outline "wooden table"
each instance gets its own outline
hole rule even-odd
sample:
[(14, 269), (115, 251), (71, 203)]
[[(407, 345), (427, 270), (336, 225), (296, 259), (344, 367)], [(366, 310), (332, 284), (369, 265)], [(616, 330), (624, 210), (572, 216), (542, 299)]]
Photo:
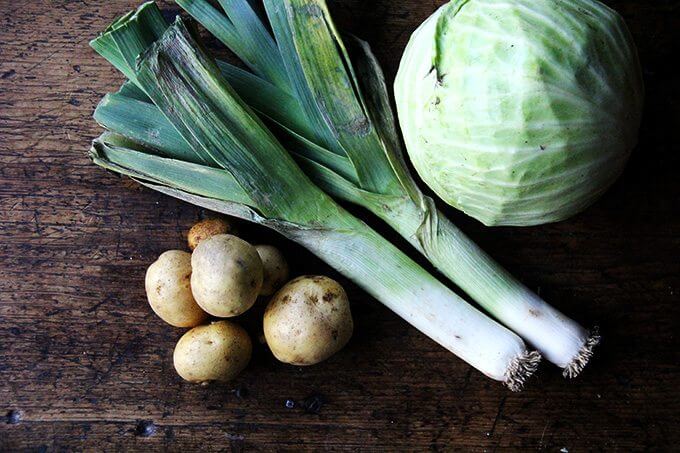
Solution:
[[(642, 137), (624, 176), (603, 199), (585, 213), (561, 224), (525, 229), (485, 228), (454, 211), (449, 214), (476, 240), (550, 302), (586, 325), (599, 324), (605, 337), (597, 357), (580, 379), (566, 382), (555, 367), (545, 365), (523, 393), (514, 395), (451, 355), (301, 249), (259, 228), (241, 226), (248, 240), (278, 244), (293, 258), (294, 273), (325, 273), (340, 279), (350, 292), (357, 330), (348, 347), (324, 364), (304, 369), (277, 363), (263, 345), (256, 346), (252, 363), (232, 386), (199, 387), (182, 382), (172, 369), (172, 348), (183, 330), (170, 328), (153, 315), (146, 302), (143, 287), (144, 269), (164, 250), (184, 247), (184, 233), (204, 213), (199, 209), (146, 190), (94, 167), (85, 155), (91, 139), (101, 131), (90, 117), (98, 99), (121, 83), (121, 77), (87, 47), (87, 43), (117, 15), (136, 5), (137, 1), (72, 0), (29, 2), (2, 0), (0, 18), (0, 450), (269, 450), (273, 449), (444, 450), (546, 449), (555, 451), (664, 450), (679, 449), (679, 351), (677, 338), (680, 284), (680, 156), (680, 76), (676, 68), (680, 39), (680, 1), (613, 0), (608, 2), (625, 16), (640, 47), (648, 93)], [(410, 33), (442, 0), (336, 0), (332, 5), (338, 24), (370, 40), (391, 76)], [(243, 320), (255, 339), (260, 334), (261, 305)]]

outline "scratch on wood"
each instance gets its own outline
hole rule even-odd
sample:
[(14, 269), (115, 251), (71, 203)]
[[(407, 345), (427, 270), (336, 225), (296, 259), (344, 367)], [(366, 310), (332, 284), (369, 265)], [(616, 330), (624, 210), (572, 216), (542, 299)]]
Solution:
[(507, 396), (503, 396), (500, 401), (497, 412), (490, 430), (487, 434), (488, 437), (492, 437), (494, 433), (499, 419), (500, 419), (503, 409), (504, 408)]

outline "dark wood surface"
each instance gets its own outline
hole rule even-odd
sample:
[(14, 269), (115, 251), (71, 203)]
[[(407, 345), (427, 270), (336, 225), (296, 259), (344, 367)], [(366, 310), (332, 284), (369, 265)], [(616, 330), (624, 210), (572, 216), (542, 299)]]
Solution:
[[(183, 382), (172, 370), (172, 349), (182, 330), (167, 326), (152, 314), (144, 298), (144, 269), (165, 249), (184, 247), (184, 233), (205, 212), (141, 188), (92, 166), (85, 155), (91, 139), (101, 132), (90, 116), (100, 97), (120, 84), (122, 78), (88, 48), (87, 41), (136, 1), (1, 1), (0, 6), (0, 450), (268, 450), (272, 449), (443, 450), (547, 449), (553, 451), (658, 451), (678, 449), (680, 423), (678, 330), (680, 281), (680, 194), (679, 185), (680, 77), (676, 68), (680, 39), (680, 1), (617, 0), (608, 2), (625, 16), (640, 48), (648, 94), (640, 144), (620, 181), (592, 209), (564, 223), (527, 229), (487, 229), (455, 212), (450, 214), (475, 239), (546, 299), (586, 325), (600, 324), (605, 339), (594, 361), (580, 378), (566, 382), (555, 367), (545, 365), (522, 394), (513, 394), (460, 361), (343, 279), (352, 299), (357, 331), (347, 348), (325, 363), (306, 369), (279, 364), (262, 345), (256, 347), (251, 365), (232, 386), (197, 387)], [(393, 75), (409, 34), (442, 0), (337, 0), (331, 6), (339, 24), (372, 42), (389, 75)], [(294, 273), (336, 274), (307, 253), (268, 232), (242, 224), (243, 236), (254, 242), (275, 242), (293, 258)], [(243, 320), (254, 339), (260, 335), (261, 304)], [(297, 402), (295, 408), (286, 408), (286, 399)]]

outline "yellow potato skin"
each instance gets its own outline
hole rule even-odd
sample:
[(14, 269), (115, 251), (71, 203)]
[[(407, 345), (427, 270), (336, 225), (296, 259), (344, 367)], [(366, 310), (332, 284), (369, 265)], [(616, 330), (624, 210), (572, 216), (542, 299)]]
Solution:
[(189, 248), (193, 251), (201, 241), (218, 234), (233, 234), (234, 230), (233, 226), (227, 220), (216, 218), (211, 219), (205, 219), (195, 224), (189, 231), (187, 238)]
[(223, 382), (230, 382), (242, 372), (250, 361), (252, 350), (252, 343), (246, 331), (238, 325), (232, 322), (223, 320), (206, 325), (193, 328), (182, 336), (176, 345), (173, 356), (174, 366), (177, 372), (184, 380), (194, 383), (206, 383), (214, 381)]
[(316, 364), (330, 357), (346, 345), (353, 333), (353, 322), (347, 296), (341, 285), (328, 277), (318, 276), (304, 276), (291, 281), (275, 294), (265, 310), (263, 326), (266, 341), (275, 357), (281, 362), (303, 366)]
[(253, 306), (260, 292), (263, 280), (263, 266), (257, 251), (253, 246), (236, 236), (223, 234), (213, 236), (200, 242), (192, 254), (191, 263), (192, 267), (191, 284), (193, 296), (200, 307), (212, 316), (226, 318), (240, 315)]
[(259, 295), (267, 296), (271, 296), (288, 280), (289, 274), (289, 267), (282, 253), (276, 247), (269, 245), (255, 245), (263, 264), (263, 284)]
[(191, 272), (191, 254), (180, 250), (171, 250), (163, 253), (147, 270), (145, 278), (145, 287), (148, 301), (153, 311), (165, 322), (176, 327), (193, 327), (200, 324), (206, 320), (208, 316), (195, 301), (190, 285)]

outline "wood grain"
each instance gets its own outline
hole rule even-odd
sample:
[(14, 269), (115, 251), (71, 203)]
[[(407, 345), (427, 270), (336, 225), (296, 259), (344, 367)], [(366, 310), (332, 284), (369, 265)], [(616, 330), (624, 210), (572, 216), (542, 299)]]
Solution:
[[(90, 115), (99, 99), (123, 80), (87, 47), (87, 41), (136, 1), (120, 0), (13, 2), (2, 0), (0, 11), (0, 418), (0, 450), (63, 450), (116, 451), (162, 449), (174, 451), (327, 450), (453, 450), (540, 449), (568, 451), (670, 451), (678, 448), (680, 422), (678, 325), (680, 282), (680, 194), (677, 170), (679, 165), (680, 77), (676, 68), (680, 30), (680, 1), (613, 0), (608, 3), (624, 14), (640, 48), (647, 88), (646, 114), (639, 144), (623, 178), (590, 210), (565, 223), (527, 229), (487, 229), (455, 212), (449, 213), (470, 235), (554, 305), (587, 325), (600, 324), (605, 340), (590, 368), (577, 381), (564, 381), (556, 368), (546, 365), (522, 394), (512, 394), (449, 354), (342, 278), (352, 298), (357, 333), (346, 349), (325, 363), (305, 369), (278, 364), (262, 345), (256, 347), (252, 364), (233, 386), (196, 387), (182, 382), (172, 369), (171, 352), (182, 331), (165, 326), (148, 308), (143, 291), (144, 268), (166, 249), (184, 247), (184, 233), (203, 213), (197, 208), (158, 195), (92, 166), (85, 155), (91, 139), (100, 132)], [(409, 33), (443, 1), (439, 0), (337, 0), (331, 5), (339, 25), (371, 41), (390, 76), (394, 74)], [(262, 229), (241, 225), (247, 240), (278, 244), (293, 258), (294, 273), (336, 274), (306, 252)], [(261, 304), (243, 321), (255, 339), (260, 334)], [(318, 411), (305, 411), (304, 400), (321, 395), (324, 402)], [(287, 398), (297, 403), (293, 409), (285, 407)]]

